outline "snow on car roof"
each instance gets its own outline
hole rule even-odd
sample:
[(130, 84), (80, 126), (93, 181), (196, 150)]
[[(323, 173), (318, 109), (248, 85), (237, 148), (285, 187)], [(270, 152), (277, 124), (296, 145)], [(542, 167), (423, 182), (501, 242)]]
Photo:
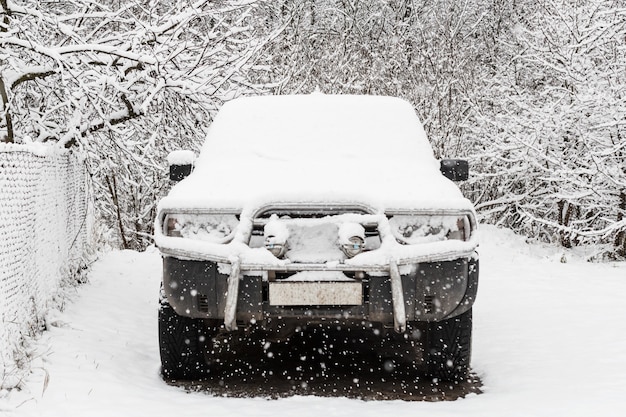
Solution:
[(219, 208), (250, 209), (275, 202), (362, 203), (379, 210), (420, 208), (437, 209), (472, 208), (454, 184), (442, 176), (428, 140), (411, 104), (398, 98), (375, 96), (355, 96), (313, 94), (307, 95), (246, 97), (233, 100), (223, 106), (211, 126), (192, 175), (175, 186), (161, 204), (161, 208)]

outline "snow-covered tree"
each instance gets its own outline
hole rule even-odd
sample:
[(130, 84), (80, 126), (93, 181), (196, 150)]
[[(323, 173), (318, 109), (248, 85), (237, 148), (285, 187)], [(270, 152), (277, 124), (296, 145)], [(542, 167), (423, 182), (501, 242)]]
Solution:
[(256, 51), (273, 35), (255, 26), (253, 19), (263, 14), (263, 9), (255, 1), (227, 1), (144, 0), (127, 3), (111, 0), (63, 0), (52, 2), (1, 0), (2, 20), (0, 24), (0, 140), (12, 142), (34, 141), (55, 142), (66, 147), (77, 145), (87, 152), (97, 208), (125, 247), (144, 247), (146, 242), (142, 237), (150, 233), (154, 207), (167, 182), (163, 157), (170, 149), (196, 148), (214, 111), (224, 100), (256, 88), (246, 82), (240, 73), (252, 64)]
[[(28, 135), (34, 141), (58, 141), (63, 145), (70, 145), (90, 133), (138, 118), (151, 118), (157, 123), (164, 114), (177, 112), (173, 105), (186, 106), (189, 102), (202, 103), (204, 108), (211, 109), (206, 100), (219, 101), (221, 91), (234, 91), (241, 80), (236, 73), (246, 65), (262, 41), (255, 36), (249, 23), (252, 6), (248, 2), (170, 1), (142, 1), (125, 4), (108, 0), (97, 2), (82, 0), (47, 2), (2, 0), (3, 20), (1, 29), (2, 63), (3, 130), (7, 141), (20, 140)], [(177, 115), (185, 118), (184, 125), (203, 115), (187, 111)], [(168, 94), (179, 98), (179, 102), (165, 99)]]
[(626, 34), (626, 9), (617, 2), (590, 1), (568, 2), (528, 2), (515, 11), (515, 20), (508, 37), (501, 39), (506, 52), (499, 60), (500, 68), (486, 83), (485, 90), (476, 107), (473, 137), (480, 173), (475, 194), (479, 209), (493, 221), (500, 221), (532, 235), (538, 235), (569, 247), (583, 241), (612, 243), (614, 252), (621, 256), (626, 254), (624, 235), (626, 231), (624, 196), (626, 181), (625, 139), (623, 133), (626, 120), (625, 82), (621, 75), (626, 67), (626, 53), (624, 41)]

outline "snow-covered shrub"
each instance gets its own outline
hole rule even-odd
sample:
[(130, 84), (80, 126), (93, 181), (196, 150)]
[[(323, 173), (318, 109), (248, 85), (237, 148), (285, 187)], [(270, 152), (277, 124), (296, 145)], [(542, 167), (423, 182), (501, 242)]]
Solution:
[(24, 346), (24, 337), (36, 333), (43, 325), (46, 310), (53, 305), (61, 287), (75, 280), (83, 267), (87, 245), (87, 208), (85, 167), (82, 158), (71, 152), (39, 144), (19, 145), (0, 143), (0, 388), (15, 386), (19, 381), (18, 377), (27, 355)]
[(569, 247), (584, 244), (604, 245), (607, 258), (626, 258), (626, 159), (624, 129), (626, 117), (626, 83), (622, 74), (626, 59), (626, 51), (623, 47), (625, 10), (609, 3), (591, 0), (564, 7), (557, 2), (547, 5), (530, 2), (517, 12), (517, 21), (507, 36), (508, 42), (502, 45), (499, 68), (488, 78), (471, 116), (465, 135), (468, 148), (472, 149), (474, 174), (466, 189), (484, 220), (509, 227), (528, 235)]
[(167, 183), (165, 156), (172, 150), (191, 149), (197, 138), (203, 138), (212, 114), (225, 101), (238, 95), (262, 91), (261, 87), (248, 83), (239, 73), (254, 64), (253, 58), (263, 45), (272, 39), (272, 32), (258, 34), (257, 27), (264, 27), (262, 2), (230, 0), (215, 2), (189, 2), (185, 0), (140, 1), (131, 3), (108, 0), (93, 2), (85, 0), (54, 2), (23, 0), (0, 3), (0, 141), (18, 143), (26, 135), (38, 142), (55, 142), (64, 147), (78, 146), (87, 154), (90, 174), (94, 179), (94, 202), (96, 214), (110, 231), (111, 243), (124, 248), (142, 249), (151, 243), (154, 206)]

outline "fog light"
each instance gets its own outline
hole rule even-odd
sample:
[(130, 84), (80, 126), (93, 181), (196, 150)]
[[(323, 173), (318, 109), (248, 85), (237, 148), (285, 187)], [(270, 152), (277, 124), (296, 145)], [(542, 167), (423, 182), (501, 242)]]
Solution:
[(278, 243), (276, 236), (267, 236), (265, 240), (265, 248), (271, 252), (275, 257), (279, 258), (283, 256), (286, 250), (286, 247), (284, 243)]
[(353, 236), (349, 238), (350, 243), (342, 244), (341, 248), (346, 255), (351, 258), (357, 255), (363, 251), (365, 246), (365, 243), (363, 239), (357, 236)]
[(276, 215), (273, 215), (265, 226), (264, 231), (265, 242), (264, 243), (265, 248), (278, 258), (281, 258), (285, 253), (287, 249), (287, 240), (289, 235), (289, 231), (284, 223), (280, 221)]
[(365, 248), (365, 229), (361, 224), (355, 223), (343, 223), (340, 227), (338, 232), (339, 238), (339, 243), (342, 250), (348, 258), (352, 258), (362, 252)]

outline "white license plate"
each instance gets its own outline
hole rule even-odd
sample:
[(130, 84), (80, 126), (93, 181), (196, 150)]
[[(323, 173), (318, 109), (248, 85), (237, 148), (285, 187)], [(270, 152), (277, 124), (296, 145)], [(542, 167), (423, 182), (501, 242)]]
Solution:
[(362, 305), (362, 284), (359, 282), (269, 282), (269, 304), (275, 306), (322, 306), (345, 305)]

